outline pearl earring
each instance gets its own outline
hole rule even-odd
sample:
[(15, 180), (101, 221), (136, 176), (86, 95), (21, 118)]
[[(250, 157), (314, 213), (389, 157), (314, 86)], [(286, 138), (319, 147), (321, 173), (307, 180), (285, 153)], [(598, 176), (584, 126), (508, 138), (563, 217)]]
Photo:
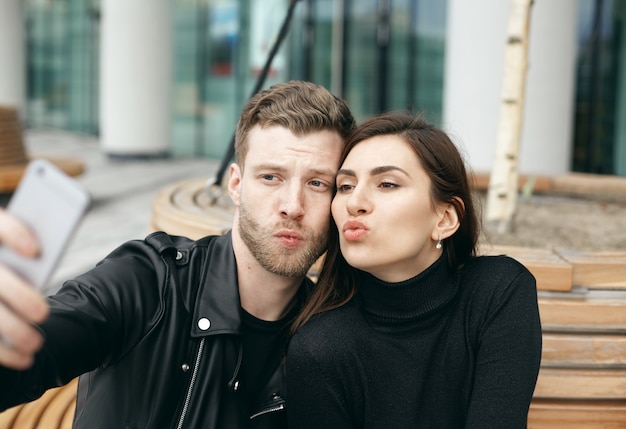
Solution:
[(442, 240), (440, 236), (439, 236), (438, 240), (435, 246), (437, 250), (442, 248)]

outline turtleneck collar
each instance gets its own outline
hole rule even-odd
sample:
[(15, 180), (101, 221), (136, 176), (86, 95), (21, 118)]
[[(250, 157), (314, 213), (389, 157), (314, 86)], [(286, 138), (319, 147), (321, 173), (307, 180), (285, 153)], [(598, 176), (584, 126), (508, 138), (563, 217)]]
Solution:
[(359, 296), (363, 309), (367, 315), (379, 323), (390, 324), (409, 322), (434, 311), (448, 303), (455, 295), (458, 289), (458, 277), (449, 272), (445, 252), (440, 258), (425, 270), (413, 278), (397, 283), (389, 283), (381, 280), (363, 271), (358, 272)]

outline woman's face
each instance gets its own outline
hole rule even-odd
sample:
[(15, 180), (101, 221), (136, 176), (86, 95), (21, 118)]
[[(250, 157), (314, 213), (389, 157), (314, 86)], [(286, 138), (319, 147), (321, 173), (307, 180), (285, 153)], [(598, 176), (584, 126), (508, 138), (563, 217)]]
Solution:
[(435, 246), (438, 235), (438, 225), (443, 215), (438, 214), (432, 206), (429, 189), (431, 182), (421, 165), (415, 152), (403, 139), (397, 136), (388, 135), (369, 138), (359, 143), (351, 150), (340, 169), (336, 179), (337, 193), (332, 203), (332, 213), (338, 228), (342, 253), (349, 264), (387, 282), (398, 282), (417, 275), (438, 259), (441, 253)]

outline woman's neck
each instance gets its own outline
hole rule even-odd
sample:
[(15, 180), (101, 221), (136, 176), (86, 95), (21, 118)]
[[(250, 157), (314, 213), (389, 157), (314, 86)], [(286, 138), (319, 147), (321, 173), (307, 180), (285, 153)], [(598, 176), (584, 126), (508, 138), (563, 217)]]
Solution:
[(358, 276), (359, 296), (365, 312), (377, 319), (390, 321), (405, 321), (421, 317), (439, 308), (449, 302), (454, 296), (458, 288), (456, 276), (451, 274), (448, 269), (446, 256), (442, 256), (429, 267), (415, 277), (396, 283), (385, 282), (365, 272), (360, 271)]

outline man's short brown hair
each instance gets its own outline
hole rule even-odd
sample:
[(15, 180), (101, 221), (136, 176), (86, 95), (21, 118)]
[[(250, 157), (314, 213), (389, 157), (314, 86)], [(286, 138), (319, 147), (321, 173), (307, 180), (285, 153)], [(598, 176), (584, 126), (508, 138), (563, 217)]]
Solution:
[(248, 149), (248, 133), (255, 125), (266, 126), (280, 126), (288, 129), (296, 135), (301, 136), (313, 132), (325, 130), (336, 131), (344, 138), (355, 128), (355, 121), (346, 103), (331, 93), (324, 87), (309, 82), (292, 80), (287, 82), (276, 84), (252, 96), (243, 108), (237, 125), (235, 137), (235, 152), (236, 160), (242, 168)]

